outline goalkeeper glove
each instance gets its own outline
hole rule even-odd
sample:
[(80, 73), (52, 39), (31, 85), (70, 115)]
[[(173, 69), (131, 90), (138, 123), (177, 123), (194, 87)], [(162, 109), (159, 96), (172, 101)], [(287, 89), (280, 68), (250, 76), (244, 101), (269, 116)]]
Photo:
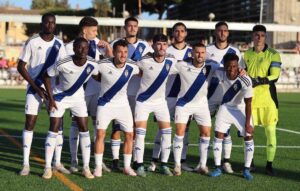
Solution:
[(269, 79), (266, 77), (261, 78), (263, 77), (258, 77), (256, 78), (251, 78), (252, 82), (252, 86), (253, 88), (259, 85), (269, 84)]

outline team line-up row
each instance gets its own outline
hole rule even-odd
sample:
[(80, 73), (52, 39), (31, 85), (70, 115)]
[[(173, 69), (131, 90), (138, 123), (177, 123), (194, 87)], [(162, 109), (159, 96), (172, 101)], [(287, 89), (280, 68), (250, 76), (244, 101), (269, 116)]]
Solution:
[[(190, 47), (185, 41), (187, 30), (183, 23), (176, 23), (173, 28), (174, 43), (168, 47), (168, 37), (160, 34), (154, 36), (152, 47), (146, 42), (137, 38), (138, 20), (134, 18), (126, 18), (125, 23), (126, 38), (113, 41), (111, 45), (97, 38), (97, 21), (91, 17), (85, 17), (79, 22), (80, 32), (79, 37), (65, 46), (62, 41), (53, 35), (55, 28), (55, 15), (45, 14), (42, 18), (42, 29), (40, 33), (30, 38), (25, 45), (18, 62), (18, 70), (29, 84), (27, 91), (25, 108), (26, 120), (23, 135), (23, 167), (19, 175), (29, 175), (29, 157), (34, 127), (42, 101), (47, 100), (50, 119), (50, 126), (45, 145), (45, 159), (46, 163), (43, 178), (48, 179), (52, 177), (52, 162), (54, 157), (54, 169), (67, 174), (78, 171), (77, 150), (80, 141), (83, 160), (83, 175), (87, 178), (102, 177), (102, 171), (111, 171), (103, 162), (104, 142), (107, 127), (113, 120), (113, 131), (111, 145), (113, 156), (113, 170), (119, 170), (120, 131), (124, 131), (125, 137), (123, 150), (124, 162), (124, 175), (146, 177), (146, 172), (143, 164), (144, 152), (144, 142), (149, 114), (154, 112), (159, 130), (156, 135), (151, 164), (147, 169), (154, 172), (160, 157), (160, 173), (167, 175), (181, 175), (181, 170), (192, 171), (185, 161), (188, 145), (188, 125), (192, 116), (199, 128), (199, 141), (200, 161), (195, 171), (215, 177), (222, 175), (222, 169), (228, 173), (234, 173), (229, 162), (232, 144), (229, 130), (233, 123), (245, 141), (245, 162), (243, 175), (248, 181), (253, 179), (250, 170), (254, 153), (253, 130), (254, 125), (267, 124), (266, 128), (275, 124), (274, 130), (278, 119), (276, 105), (277, 101), (273, 99), (270, 90), (279, 75), (281, 61), (278, 53), (265, 44), (266, 28), (257, 24), (253, 29), (255, 48), (248, 51), (242, 59), (238, 50), (228, 44), (228, 26), (224, 21), (216, 24), (216, 42), (208, 46), (198, 43)], [(66, 108), (71, 110), (73, 119), (70, 135), (71, 169), (67, 170), (60, 161), (63, 142), (61, 122)], [(211, 129), (211, 117), (216, 113), (215, 132), (213, 148), (216, 169), (210, 173), (206, 165)], [(92, 175), (89, 167), (91, 142), (87, 124), (88, 115), (92, 117), (95, 133), (95, 168)], [(268, 117), (258, 112), (263, 107), (255, 93), (266, 95), (264, 102), (271, 102), (276, 108), (268, 108)], [(266, 173), (273, 175), (272, 162), (275, 156), (276, 139), (267, 156)], [(173, 148), (175, 166), (172, 173), (167, 165), (171, 149)], [(176, 131), (172, 146), (171, 141), (172, 128), (169, 122), (172, 117), (175, 121)], [(221, 157), (224, 146), (224, 163), (221, 169)], [(131, 168), (132, 157), (136, 171)], [(249, 76), (240, 65), (245, 65)]]

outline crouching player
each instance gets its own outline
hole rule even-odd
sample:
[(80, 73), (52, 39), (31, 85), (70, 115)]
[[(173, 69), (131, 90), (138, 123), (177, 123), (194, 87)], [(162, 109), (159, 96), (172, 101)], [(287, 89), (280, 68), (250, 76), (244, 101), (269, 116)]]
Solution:
[(130, 78), (134, 75), (139, 74), (139, 67), (127, 61), (128, 55), (128, 43), (124, 40), (119, 40), (113, 44), (113, 59), (105, 59), (100, 62), (99, 67), (101, 86), (100, 95), (98, 101), (96, 124), (97, 129), (95, 145), (95, 161), (96, 167), (93, 175), (97, 177), (102, 177), (102, 170), (104, 147), (104, 141), (107, 127), (112, 120), (115, 120), (120, 125), (120, 129), (125, 133), (124, 150), (124, 174), (131, 176), (136, 176), (136, 174), (130, 166), (132, 156), (133, 140), (133, 119), (127, 96), (127, 88)]
[(251, 175), (249, 170), (254, 153), (253, 130), (252, 120), (251, 115), (252, 87), (251, 79), (247, 76), (239, 76), (238, 60), (240, 59), (234, 53), (229, 53), (224, 56), (224, 67), (225, 71), (221, 70), (216, 71), (213, 77), (218, 78), (219, 82), (219, 86), (222, 90), (223, 96), (221, 105), (216, 116), (216, 120), (215, 125), (216, 136), (214, 140), (214, 144), (213, 149), (216, 168), (210, 175), (212, 177), (216, 177), (222, 175), (221, 164), (222, 146), (222, 142), (224, 138), (224, 135), (228, 130), (233, 123), (241, 133), (241, 135), (244, 135), (245, 146), (244, 150), (245, 154), (245, 162), (244, 166), (243, 175), (247, 180), (252, 180), (253, 176)]
[(193, 115), (198, 125), (200, 133), (199, 142), (200, 160), (199, 164), (198, 172), (203, 174), (207, 174), (209, 173), (208, 169), (206, 165), (207, 161), (207, 156), (210, 138), (211, 123), (211, 119), (208, 104), (207, 96), (208, 86), (208, 82), (212, 74), (220, 66), (216, 64), (209, 65), (205, 62), (206, 50), (205, 45), (201, 44), (197, 44), (193, 46), (192, 54), (193, 58), (190, 62), (186, 62), (182, 61), (177, 63), (176, 67), (180, 76), (181, 84), (180, 91), (177, 100), (175, 113), (176, 133), (173, 143), (174, 160), (175, 162), (174, 174), (178, 176), (181, 175), (181, 157), (184, 144), (183, 145), (185, 131), (190, 115)]
[[(87, 112), (86, 103), (84, 97), (84, 93), (83, 84), (89, 80), (92, 75), (97, 76), (98, 74), (98, 65), (96, 61), (89, 57), (87, 57), (88, 53), (88, 41), (83, 38), (77, 38), (74, 42), (74, 51), (75, 55), (67, 57), (51, 66), (44, 75), (43, 78), (46, 89), (49, 96), (49, 104), (48, 108), (50, 115), (50, 126), (45, 145), (45, 158), (46, 164), (43, 176), (44, 179), (50, 179), (52, 175), (51, 163), (53, 156), (55, 146), (57, 143), (56, 138), (58, 135), (58, 129), (61, 123), (62, 118), (66, 109), (70, 109), (75, 118), (79, 128), (79, 134), (82, 153), (83, 161), (83, 174), (86, 178), (90, 179), (94, 178), (90, 171), (89, 167), (91, 142), (87, 122)], [(52, 94), (50, 78), (59, 76), (59, 84), (55, 84)]]

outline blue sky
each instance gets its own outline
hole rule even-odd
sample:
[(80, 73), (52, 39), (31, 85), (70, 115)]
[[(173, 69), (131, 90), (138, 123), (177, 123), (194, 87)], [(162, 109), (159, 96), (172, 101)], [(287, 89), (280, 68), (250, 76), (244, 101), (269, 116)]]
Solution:
[[(21, 7), (24, 9), (30, 9), (32, 0), (0, 0), (0, 5), (2, 5), (8, 2), (12, 5), (19, 6), (17, 7)], [(92, 0), (68, 0), (69, 4), (71, 7), (72, 8), (76, 8), (76, 5), (79, 4), (80, 8), (83, 9), (89, 8), (92, 7)], [(142, 16), (143, 19), (158, 19), (158, 14), (152, 14), (151, 16), (147, 13), (143, 13)], [(165, 15), (162, 17), (164, 18), (167, 16)]]

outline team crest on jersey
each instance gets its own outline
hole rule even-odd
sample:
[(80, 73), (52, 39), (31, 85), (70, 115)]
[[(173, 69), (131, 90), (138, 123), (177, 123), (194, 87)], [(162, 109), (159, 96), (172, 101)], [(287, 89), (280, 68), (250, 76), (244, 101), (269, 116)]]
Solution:
[(259, 63), (262, 63), (263, 62), (263, 58), (260, 58), (259, 61)]
[(88, 75), (91, 71), (91, 67), (87, 67), (87, 73)]
[(188, 52), (188, 57), (192, 57), (192, 53), (190, 52)]
[(56, 51), (57, 50), (59, 50), (59, 45), (57, 43), (55, 46)]
[(236, 90), (237, 92), (238, 87), (237, 84), (234, 84), (233, 88), (235, 92)]
[(139, 50), (138, 50), (141, 54), (143, 51), (143, 47), (139, 47)]
[(202, 69), (202, 70), (205, 75), (207, 71), (205, 67)]
[(124, 73), (125, 77), (127, 77), (129, 73), (127, 69), (126, 69)]
[(166, 64), (166, 70), (169, 70), (170, 68), (169, 64)]

